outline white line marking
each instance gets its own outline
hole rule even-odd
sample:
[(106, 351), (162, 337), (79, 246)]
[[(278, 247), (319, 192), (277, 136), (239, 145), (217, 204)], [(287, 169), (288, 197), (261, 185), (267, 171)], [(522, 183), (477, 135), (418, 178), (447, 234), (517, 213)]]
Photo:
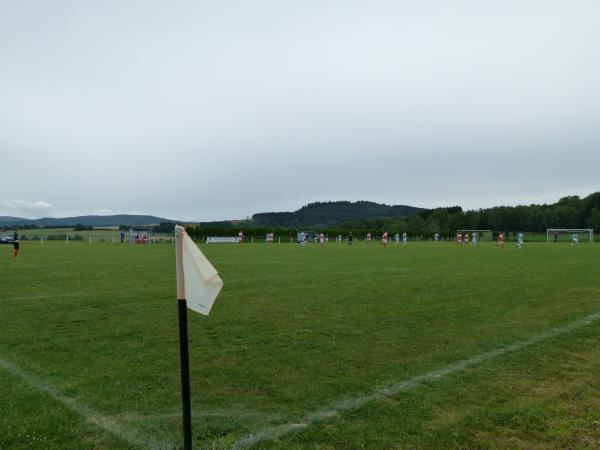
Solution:
[(92, 297), (96, 295), (100, 292), (103, 295), (112, 294), (121, 294), (121, 296), (127, 296), (134, 292), (146, 291), (146, 288), (125, 287), (122, 289), (115, 290), (83, 291), (70, 293), (60, 294), (41, 295), (33, 296), (18, 297), (4, 298), (0, 298), (0, 302), (6, 302), (28, 300), (47, 299), (69, 297), (88, 296)]
[[(209, 417), (220, 418), (225, 418), (269, 422), (282, 421), (284, 416), (272, 413), (264, 413), (259, 411), (245, 410), (230, 408), (232, 409), (219, 409), (196, 411), (192, 411), (192, 419), (200, 419)], [(144, 415), (128, 414), (128, 413), (112, 416), (113, 419), (125, 422), (146, 422), (154, 420), (168, 420), (182, 418), (182, 412), (175, 413), (155, 414)]]
[[(268, 278), (250, 278), (252, 279), (244, 278), (236, 279), (227, 278), (223, 281), (227, 283), (227, 286), (234, 284), (252, 283), (260, 281), (276, 282), (280, 280), (311, 280), (305, 276), (307, 275), (295, 275), (292, 274), (288, 275), (274, 275)], [(411, 267), (393, 267), (391, 268), (371, 270), (367, 269), (339, 271), (327, 271), (327, 276), (350, 275), (363, 274), (376, 275), (388, 272), (410, 272), (416, 270)]]
[(345, 399), (331, 404), (328, 408), (309, 414), (298, 422), (269, 427), (239, 439), (231, 448), (242, 449), (266, 440), (277, 439), (291, 432), (304, 429), (318, 422), (337, 417), (344, 412), (357, 409), (368, 403), (386, 398), (399, 393), (411, 390), (427, 382), (432, 382), (511, 352), (517, 351), (545, 340), (553, 338), (589, 325), (600, 320), (600, 311), (561, 327), (555, 328), (522, 341), (519, 341), (502, 348), (485, 353), (454, 363), (433, 371), (402, 381), (385, 388), (379, 389), (369, 395)]
[(20, 297), (6, 298), (0, 299), (1, 302), (8, 301), (32, 300), (37, 299), (48, 299), (52, 298), (65, 297), (80, 296), (88, 294), (87, 292), (79, 292), (75, 293), (62, 294), (50, 295), (40, 295), (36, 296)]
[(21, 369), (14, 364), (0, 357), (0, 367), (14, 376), (21, 379), (34, 388), (47, 394), (57, 401), (61, 403), (69, 409), (83, 417), (92, 423), (133, 446), (154, 449), (172, 448), (173, 446), (165, 442), (154, 439), (144, 435), (138, 431), (118, 423), (112, 418), (99, 414), (91, 408), (78, 402), (73, 398), (67, 396), (49, 385), (37, 377)]

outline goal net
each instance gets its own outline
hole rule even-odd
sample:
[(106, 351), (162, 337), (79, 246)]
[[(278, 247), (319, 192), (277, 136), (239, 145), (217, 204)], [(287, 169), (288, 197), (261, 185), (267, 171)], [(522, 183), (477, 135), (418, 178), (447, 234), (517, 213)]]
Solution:
[(477, 237), (477, 241), (482, 242), (493, 242), (493, 235), (491, 230), (482, 230), (474, 229), (476, 230), (466, 229), (460, 229), (456, 231), (456, 236), (459, 232), (463, 236), (463, 240), (466, 233), (471, 241), (474, 233), (476, 233)]
[(547, 229), (547, 242), (551, 242), (586, 243), (593, 243), (593, 229)]

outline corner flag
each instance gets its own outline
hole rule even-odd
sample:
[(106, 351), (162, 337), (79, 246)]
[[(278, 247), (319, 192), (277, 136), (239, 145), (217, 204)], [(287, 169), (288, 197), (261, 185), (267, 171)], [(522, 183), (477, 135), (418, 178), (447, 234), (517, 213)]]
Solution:
[(186, 299), (188, 308), (204, 315), (208, 315), (214, 302), (222, 287), (223, 283), (216, 270), (188, 235), (183, 227), (175, 226), (177, 262), (177, 293), (178, 299)]
[(184, 228), (178, 225), (175, 228), (176, 256), (177, 288), (177, 294), (179, 314), (180, 354), (182, 393), (184, 444), (184, 450), (192, 450), (191, 411), (187, 320), (187, 307), (204, 315), (208, 315), (214, 302), (222, 287), (223, 283), (215, 269), (187, 234)]

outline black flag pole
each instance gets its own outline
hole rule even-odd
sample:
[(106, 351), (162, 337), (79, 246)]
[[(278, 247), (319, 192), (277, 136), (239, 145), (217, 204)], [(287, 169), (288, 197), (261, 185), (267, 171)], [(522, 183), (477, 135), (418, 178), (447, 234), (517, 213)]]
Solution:
[(191, 418), (191, 409), (190, 386), (189, 367), (188, 344), (187, 315), (187, 303), (185, 299), (178, 299), (179, 317), (180, 354), (181, 376), (182, 403), (183, 407), (183, 421), (184, 443), (184, 450), (192, 450)]
[(189, 366), (188, 341), (187, 312), (187, 302), (185, 298), (185, 283), (183, 267), (183, 245), (181, 233), (176, 227), (175, 231), (176, 247), (177, 290), (179, 318), (180, 360), (181, 372), (181, 382), (182, 398), (183, 416), (184, 450), (192, 450), (191, 406)]

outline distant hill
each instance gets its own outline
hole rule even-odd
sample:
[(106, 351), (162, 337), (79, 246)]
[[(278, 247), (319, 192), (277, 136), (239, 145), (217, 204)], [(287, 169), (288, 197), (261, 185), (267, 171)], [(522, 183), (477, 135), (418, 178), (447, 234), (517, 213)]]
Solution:
[(0, 216), (0, 224), (8, 224), (10, 223), (19, 222), (23, 220), (28, 220), (23, 218), (18, 217), (6, 216)]
[(78, 224), (94, 227), (107, 226), (130, 225), (139, 225), (158, 224), (162, 222), (175, 222), (171, 220), (149, 215), (137, 215), (119, 214), (117, 215), (105, 215), (107, 216), (92, 215), (58, 218), (50, 218), (32, 219), (4, 216), (0, 216), (0, 226), (5, 227), (34, 225), (40, 228), (58, 227), (64, 225), (74, 226)]
[(277, 212), (257, 213), (252, 216), (253, 223), (258, 226), (291, 227), (333, 226), (340, 223), (386, 217), (410, 217), (425, 209), (403, 205), (388, 205), (365, 201), (350, 202), (346, 201), (338, 201), (334, 202), (318, 202), (309, 204), (294, 212)]

